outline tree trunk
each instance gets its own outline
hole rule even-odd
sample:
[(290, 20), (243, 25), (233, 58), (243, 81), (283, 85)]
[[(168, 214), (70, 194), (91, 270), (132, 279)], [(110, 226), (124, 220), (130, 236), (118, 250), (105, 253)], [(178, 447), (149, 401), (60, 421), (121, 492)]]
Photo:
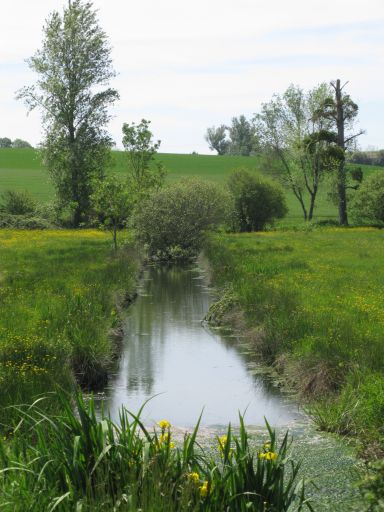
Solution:
[(80, 224), (82, 219), (82, 214), (81, 207), (78, 203), (77, 205), (74, 212), (73, 223), (75, 228), (79, 227)]
[(311, 193), (310, 200), (310, 204), (308, 216), (308, 220), (310, 221), (313, 219), (313, 215), (314, 211), (316, 197), (317, 191), (313, 191), (315, 192)]
[(292, 189), (302, 208), (303, 212), (304, 220), (307, 221), (308, 219), (308, 215), (306, 207), (303, 199), (301, 195), (292, 187)]
[[(347, 208), (346, 185), (346, 178), (345, 163), (343, 159), (339, 164), (337, 176), (337, 188), (338, 198), (339, 220), (341, 226), (348, 226)], [(337, 136), (337, 145), (345, 152), (344, 115), (341, 84), (339, 78), (336, 82), (335, 93), (336, 91)]]
[(117, 248), (117, 227), (116, 222), (113, 227), (113, 237), (114, 249), (116, 252)]

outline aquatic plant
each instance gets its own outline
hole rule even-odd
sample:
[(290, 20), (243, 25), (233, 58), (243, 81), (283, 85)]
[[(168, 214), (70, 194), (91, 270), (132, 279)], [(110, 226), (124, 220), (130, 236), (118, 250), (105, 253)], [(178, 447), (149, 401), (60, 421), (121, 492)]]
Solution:
[[(220, 437), (220, 449), (213, 454), (201, 447), (198, 441), (199, 421), (193, 431), (186, 434), (178, 441), (169, 422), (160, 421), (160, 428), (148, 429), (142, 422), (140, 416), (143, 408), (136, 414), (121, 408), (119, 424), (115, 423), (104, 413), (98, 420), (93, 399), (85, 402), (81, 394), (76, 395), (74, 409), (71, 398), (61, 393), (43, 396), (30, 406), (17, 407), (20, 420), (9, 441), (0, 440), (0, 492), (3, 510), (15, 512), (29, 510), (110, 510), (203, 511), (271, 511), (278, 512), (308, 509), (313, 510), (305, 495), (304, 482), (298, 479), (299, 463), (290, 458), (288, 434), (278, 443), (275, 433), (267, 423), (269, 442), (258, 449), (252, 448), (242, 415), (238, 434), (229, 426), (225, 438)], [(45, 414), (42, 404), (48, 400), (58, 400), (62, 413), (58, 416)]]

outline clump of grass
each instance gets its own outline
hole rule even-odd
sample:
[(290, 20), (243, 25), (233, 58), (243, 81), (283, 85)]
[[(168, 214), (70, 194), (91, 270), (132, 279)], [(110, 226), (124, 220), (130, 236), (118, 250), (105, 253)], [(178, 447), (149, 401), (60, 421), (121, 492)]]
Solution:
[(288, 435), (278, 444), (274, 431), (267, 425), (270, 440), (254, 451), (250, 446), (248, 435), (241, 415), (239, 434), (235, 435), (229, 424), (226, 435), (217, 439), (216, 456), (206, 453), (197, 441), (199, 420), (194, 430), (178, 442), (174, 442), (171, 424), (165, 420), (160, 421), (157, 428), (152, 431), (145, 427), (140, 418), (141, 411), (136, 415), (122, 408), (118, 425), (105, 415), (97, 419), (93, 399), (85, 403), (80, 393), (75, 398), (75, 410), (66, 395), (58, 394), (61, 416), (47, 415), (41, 406), (48, 397), (43, 397), (30, 406), (17, 408), (20, 420), (9, 441), (0, 441), (0, 489), (3, 511), (42, 510), (101, 510), (212, 511), (279, 511), (313, 509), (305, 496), (304, 482), (297, 480), (300, 464), (290, 459)]

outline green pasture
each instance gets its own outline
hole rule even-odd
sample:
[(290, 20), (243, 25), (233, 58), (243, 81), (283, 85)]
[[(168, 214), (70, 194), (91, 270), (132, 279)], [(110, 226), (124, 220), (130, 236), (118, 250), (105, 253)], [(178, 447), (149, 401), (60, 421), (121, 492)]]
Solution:
[[(44, 168), (36, 150), (26, 149), (0, 149), (0, 193), (7, 189), (27, 190), (40, 201), (49, 201), (53, 195), (53, 188), (48, 175)], [(168, 180), (175, 180), (185, 177), (196, 176), (223, 184), (232, 170), (240, 168), (245, 168), (257, 171), (260, 167), (260, 157), (225, 156), (180, 154), (163, 154), (158, 156), (168, 170)], [(319, 193), (315, 215), (315, 220), (323, 220), (329, 218), (337, 219), (337, 209), (327, 198), (328, 187), (325, 183)], [(290, 226), (302, 223), (302, 212), (299, 204), (291, 192), (287, 189), (286, 194), (289, 211), (287, 217), (278, 225)], [(126, 156), (123, 151), (113, 151), (113, 164), (108, 171), (123, 176), (126, 171)], [(370, 166), (362, 166), (365, 173), (370, 173), (376, 170), (383, 169)]]

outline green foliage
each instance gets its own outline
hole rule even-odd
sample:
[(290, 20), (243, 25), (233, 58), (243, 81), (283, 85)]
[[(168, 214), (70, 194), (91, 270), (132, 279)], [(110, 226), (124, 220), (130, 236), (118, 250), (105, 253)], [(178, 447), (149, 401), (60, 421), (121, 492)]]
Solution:
[(358, 222), (376, 224), (384, 224), (384, 172), (376, 172), (368, 177), (362, 184), (356, 192), (351, 205), (351, 209), (352, 217)]
[(35, 86), (25, 87), (19, 92), (19, 98), (24, 99), (29, 109), (38, 108), (42, 110), (46, 136), (43, 145), (44, 160), (53, 181), (58, 197), (65, 203), (71, 202), (75, 207), (73, 223), (76, 227), (89, 213), (89, 198), (92, 192), (92, 180), (103, 176), (108, 159), (112, 141), (103, 128), (110, 119), (106, 108), (118, 98), (118, 93), (110, 88), (102, 89), (114, 75), (111, 65), (110, 50), (105, 34), (98, 25), (96, 16), (91, 3), (86, 3), (81, 0), (74, 0), (65, 8), (62, 16), (57, 12), (53, 12), (48, 19), (44, 28), (44, 38), (42, 47), (29, 61), (29, 67), (39, 75)]
[(357, 137), (364, 133), (363, 130), (353, 134), (351, 132), (358, 113), (358, 105), (354, 103), (350, 96), (343, 91), (348, 82), (341, 86), (340, 78), (330, 84), (333, 90), (331, 95), (323, 100), (316, 112), (314, 118), (323, 121), (330, 121), (337, 136), (337, 146), (341, 154), (335, 167), (335, 189), (338, 199), (339, 221), (340, 225), (347, 226), (348, 224), (347, 205), (348, 201), (347, 190), (349, 188), (348, 183), (347, 169), (345, 165), (345, 161), (346, 151), (354, 145)]
[(204, 237), (205, 231), (216, 227), (225, 220), (228, 209), (231, 205), (231, 198), (227, 193), (215, 184), (197, 179), (190, 179), (177, 182), (155, 192), (147, 199), (142, 202), (136, 212), (134, 221), (138, 238), (147, 245), (150, 255), (165, 259), (175, 259), (194, 255), (200, 250)]
[(0, 211), (13, 215), (22, 215), (33, 214), (36, 210), (37, 204), (34, 198), (26, 191), (6, 190), (1, 195)]
[(203, 451), (198, 442), (199, 421), (193, 431), (177, 442), (170, 425), (165, 419), (152, 432), (144, 426), (140, 419), (141, 409), (137, 415), (121, 409), (119, 426), (115, 424), (104, 413), (99, 421), (96, 416), (94, 402), (91, 398), (86, 405), (80, 394), (75, 397), (75, 411), (71, 400), (61, 395), (59, 399), (61, 414), (56, 417), (45, 413), (41, 408), (42, 401), (56, 398), (44, 397), (31, 406), (18, 408), (20, 422), (7, 443), (0, 439), (0, 490), (5, 511), (21, 512), (25, 510), (52, 510), (60, 504), (60, 511), (85, 510), (155, 510), (159, 512), (220, 512), (224, 510), (240, 512), (251, 511), (291, 512), (312, 508), (305, 496), (304, 482), (298, 480), (299, 464), (290, 458), (287, 434), (279, 444), (274, 431), (267, 424), (269, 439), (263, 446), (252, 448), (241, 415), (239, 434), (235, 434), (229, 425), (226, 435), (217, 439), (216, 454), (212, 455)]
[(117, 319), (116, 301), (119, 294), (134, 289), (137, 258), (133, 252), (123, 250), (111, 255), (109, 236), (99, 231), (20, 231), (2, 230), (0, 234), (0, 314), (0, 393), (1, 424), (8, 422), (15, 411), (6, 406), (28, 402), (39, 393), (52, 389), (55, 384), (68, 388), (74, 376), (83, 386), (96, 387), (105, 382), (116, 347), (107, 334), (111, 327), (116, 327)]
[(2, 137), (1, 139), (0, 137), (0, 148), (11, 148), (12, 146), (12, 140), (10, 138), (6, 137)]
[[(322, 84), (307, 92), (298, 87), (291, 85), (282, 96), (276, 95), (267, 103), (263, 104), (260, 113), (255, 117), (264, 150), (280, 162), (280, 166), (275, 166), (275, 170), (280, 172), (280, 178), (292, 192), (302, 209), (304, 220), (312, 220), (319, 189), (326, 173), (335, 169), (335, 155), (330, 153), (336, 140), (331, 120), (318, 115), (318, 111), (330, 93), (329, 87), (325, 84)], [(309, 195), (309, 203), (306, 202)]]
[(132, 192), (128, 190), (128, 186), (122, 182), (115, 176), (109, 176), (95, 186), (95, 191), (91, 197), (92, 204), (96, 214), (99, 215), (104, 226), (111, 229), (113, 234), (114, 248), (117, 249), (117, 230), (124, 226), (133, 208), (133, 201)]
[(366, 505), (363, 510), (365, 512), (384, 512), (384, 460), (379, 460), (368, 464), (368, 470), (366, 476), (361, 482), (359, 486), (366, 502)]
[(364, 176), (362, 168), (359, 166), (354, 166), (349, 169), (349, 173), (351, 177), (355, 182), (362, 183)]
[(244, 115), (241, 115), (237, 118), (232, 118), (231, 126), (228, 127), (230, 142), (228, 148), (228, 152), (233, 155), (251, 156), (251, 154), (259, 149), (259, 141), (255, 126), (251, 122), (246, 119)]
[(213, 151), (217, 151), (218, 155), (223, 155), (227, 153), (230, 145), (230, 141), (226, 139), (226, 134), (227, 128), (225, 125), (221, 125), (216, 128), (215, 126), (209, 127), (206, 132), (205, 139), (209, 145), (209, 149)]
[(123, 143), (128, 159), (129, 181), (129, 186), (136, 195), (139, 202), (147, 195), (150, 190), (160, 188), (163, 184), (166, 173), (164, 166), (154, 158), (162, 141), (154, 142), (152, 133), (149, 128), (150, 121), (143, 119), (137, 126), (134, 122), (130, 125), (125, 122), (122, 128), (123, 134)]
[(228, 186), (230, 191), (234, 198), (234, 207), (235, 213), (234, 226), (235, 230), (243, 231), (258, 231), (262, 230), (276, 219), (283, 218), (288, 211), (283, 191), (277, 184), (258, 175), (245, 170), (239, 170), (232, 173), (228, 181)]
[(12, 147), (15, 148), (32, 148), (31, 144), (28, 142), (24, 140), (17, 138), (12, 143)]
[(49, 229), (54, 227), (53, 223), (49, 220), (43, 217), (38, 216), (24, 215), (13, 215), (5, 213), (0, 213), (0, 228), (28, 230), (30, 229), (32, 230), (39, 229), (37, 230)]
[(348, 155), (349, 157), (349, 161), (353, 163), (360, 164), (372, 165), (377, 166), (384, 166), (384, 150), (377, 151), (368, 151), (364, 152), (360, 151), (356, 151)]

